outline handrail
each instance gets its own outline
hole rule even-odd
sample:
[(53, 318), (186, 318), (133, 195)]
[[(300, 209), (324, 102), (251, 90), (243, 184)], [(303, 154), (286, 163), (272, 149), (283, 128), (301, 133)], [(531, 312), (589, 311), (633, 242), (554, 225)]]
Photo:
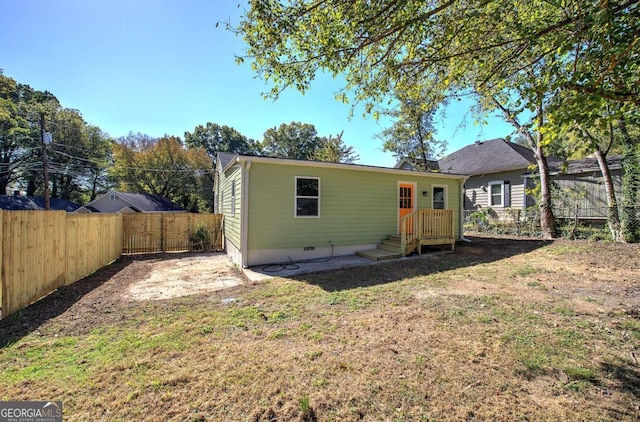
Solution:
[(402, 255), (404, 256), (406, 252), (407, 245), (414, 243), (419, 232), (417, 225), (419, 219), (415, 217), (418, 215), (418, 210), (415, 210), (400, 219), (400, 226), (401, 248)]

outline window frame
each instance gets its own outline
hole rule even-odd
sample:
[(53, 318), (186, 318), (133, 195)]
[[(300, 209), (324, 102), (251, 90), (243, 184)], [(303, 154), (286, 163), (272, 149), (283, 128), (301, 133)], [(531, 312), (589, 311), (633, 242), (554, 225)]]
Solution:
[(237, 178), (233, 178), (231, 181), (230, 188), (230, 216), (235, 218), (236, 214), (236, 184)]
[[(294, 218), (301, 218), (305, 219), (312, 218), (321, 218), (321, 178), (316, 176), (295, 176), (294, 181), (294, 201), (293, 205), (294, 209)], [(298, 195), (298, 180), (317, 180), (318, 184), (317, 191), (318, 189), (317, 196), (308, 196)], [(313, 199), (317, 200), (317, 215), (298, 215), (298, 199)]]
[(439, 209), (448, 209), (448, 186), (446, 185), (436, 184), (432, 184), (431, 187), (431, 207), (432, 209), (436, 209), (434, 206), (435, 195), (434, 191), (437, 187), (443, 189), (444, 198), (443, 199), (443, 208), (436, 208)]
[[(505, 200), (505, 186), (504, 181), (492, 181), (488, 183), (488, 207), (495, 207), (504, 208)], [(492, 204), (493, 196), (492, 187), (499, 184), (500, 188), (500, 204)]]

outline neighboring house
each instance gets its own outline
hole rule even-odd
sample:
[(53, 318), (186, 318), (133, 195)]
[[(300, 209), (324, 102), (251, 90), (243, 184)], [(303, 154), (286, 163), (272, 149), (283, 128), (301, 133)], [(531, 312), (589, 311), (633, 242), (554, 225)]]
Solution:
[(122, 213), (141, 212), (145, 213), (154, 212), (187, 212), (166, 198), (147, 194), (139, 194), (110, 191), (80, 208), (75, 212), (82, 213), (100, 212), (103, 213)]
[[(438, 161), (438, 171), (469, 175), (464, 187), (464, 208), (467, 212), (489, 207), (500, 217), (506, 217), (505, 209), (509, 208), (522, 209), (536, 204), (532, 195), (526, 195), (526, 190), (535, 188), (537, 164), (533, 152), (528, 148), (499, 138), (486, 141), (477, 141), (454, 152)], [(564, 161), (554, 157), (547, 157), (552, 184), (563, 190), (584, 191), (584, 199), (579, 202), (579, 218), (606, 217), (606, 197), (601, 173), (595, 158), (588, 158), (577, 160)], [(606, 158), (612, 174), (616, 193), (620, 195), (622, 169), (620, 155)], [(401, 160), (395, 167), (408, 169), (412, 167), (405, 161)]]
[(358, 251), (374, 248), (390, 236), (400, 232), (399, 225), (400, 220), (406, 221), (421, 210), (430, 209), (451, 216), (451, 238), (456, 239), (461, 236), (461, 190), (466, 177), (461, 175), (419, 172), (377, 167), (218, 153), (214, 188), (216, 211), (225, 215), (225, 249), (235, 263), (243, 267), (272, 263), (278, 263), (352, 254)]
[(478, 141), (450, 154), (439, 161), (439, 167), (440, 171), (466, 174), (470, 176), (465, 185), (465, 197), (464, 210), (473, 210), (483, 207), (491, 207), (499, 216), (504, 208), (526, 208), (534, 203), (534, 199), (526, 194), (526, 190), (534, 188), (535, 184), (531, 177), (529, 167), (537, 165), (532, 151), (526, 147), (499, 138), (486, 141)]
[[(45, 210), (45, 197), (36, 197), (22, 196), (16, 193), (12, 196), (0, 196), (0, 209), (7, 210)], [(60, 210), (70, 212), (76, 211), (81, 206), (66, 199), (56, 198), (50, 198), (50, 210)]]

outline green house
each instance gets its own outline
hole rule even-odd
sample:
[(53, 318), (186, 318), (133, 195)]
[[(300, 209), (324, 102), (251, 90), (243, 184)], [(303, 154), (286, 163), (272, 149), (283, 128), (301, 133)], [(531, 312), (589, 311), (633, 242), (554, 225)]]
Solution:
[(461, 237), (461, 197), (466, 176), (367, 166), (218, 153), (214, 188), (216, 212), (224, 214), (225, 249), (237, 265), (244, 267), (273, 263), (279, 263), (353, 254), (359, 251), (375, 249), (381, 245), (389, 249), (397, 248), (400, 255), (405, 255), (425, 244), (452, 244)]

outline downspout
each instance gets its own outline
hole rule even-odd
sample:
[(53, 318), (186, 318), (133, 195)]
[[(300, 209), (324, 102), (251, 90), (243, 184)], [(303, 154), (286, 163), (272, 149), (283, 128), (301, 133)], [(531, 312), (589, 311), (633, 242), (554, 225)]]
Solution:
[(460, 185), (460, 212), (459, 225), (460, 241), (471, 242), (471, 240), (464, 237), (464, 183), (468, 180), (469, 176), (467, 176), (461, 180)]
[(241, 169), (242, 175), (241, 221), (240, 223), (241, 227), (241, 243), (240, 247), (242, 257), (242, 261), (241, 265), (243, 269), (248, 267), (248, 212), (249, 194), (249, 172), (252, 162), (250, 160), (240, 162), (242, 163)]

